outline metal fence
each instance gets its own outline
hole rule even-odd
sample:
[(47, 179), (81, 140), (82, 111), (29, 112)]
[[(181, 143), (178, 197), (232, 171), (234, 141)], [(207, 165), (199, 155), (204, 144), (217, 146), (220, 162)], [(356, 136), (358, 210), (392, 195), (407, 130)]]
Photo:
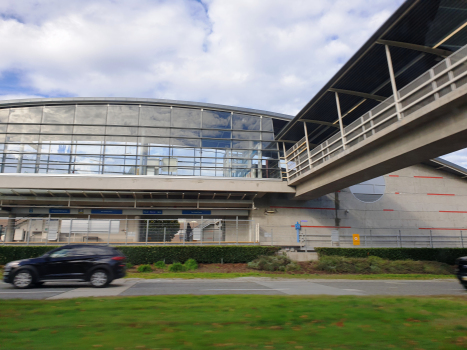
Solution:
[(21, 245), (87, 243), (122, 244), (130, 245), (153, 244), (181, 245), (192, 244), (259, 244), (255, 230), (255, 225), (253, 220), (204, 218), (170, 219), (122, 219), (70, 218), (34, 218), (27, 217), (11, 219), (0, 219), (0, 224), (2, 228), (2, 234), (1, 238), (2, 244), (17, 244)]

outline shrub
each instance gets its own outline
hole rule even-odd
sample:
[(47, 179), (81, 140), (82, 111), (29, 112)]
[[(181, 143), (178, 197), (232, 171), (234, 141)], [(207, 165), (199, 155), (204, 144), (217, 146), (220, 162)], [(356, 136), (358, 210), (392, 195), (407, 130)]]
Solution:
[(314, 267), (318, 270), (330, 273), (359, 273), (372, 274), (383, 273), (402, 274), (413, 273), (422, 274), (426, 273), (435, 274), (442, 274), (449, 275), (453, 273), (453, 269), (448, 265), (443, 263), (426, 261), (398, 260), (385, 260), (378, 257), (358, 258), (351, 258), (339, 256), (322, 256), (318, 261), (314, 263)]
[(138, 272), (151, 272), (153, 270), (151, 266), (146, 264), (142, 265), (140, 265), (137, 269)]
[(129, 269), (133, 268), (135, 266), (131, 263), (126, 263), (126, 268)]
[(456, 258), (463, 256), (467, 256), (467, 248), (315, 248), (320, 258), (326, 256), (339, 256), (357, 258), (366, 258), (369, 256), (379, 257), (388, 260), (405, 260), (428, 261), (435, 261), (452, 265), (454, 265)]
[[(121, 251), (127, 258), (127, 262), (137, 265), (146, 264), (153, 264), (158, 261), (163, 260), (168, 264), (178, 261), (183, 263), (191, 258), (196, 260), (199, 263), (220, 263), (222, 258), (224, 263), (246, 263), (258, 258), (259, 256), (275, 254), (280, 248), (276, 247), (254, 246), (116, 246), (115, 248)], [(49, 245), (35, 246), (6, 246), (0, 246), (0, 265), (3, 265), (11, 261), (29, 258), (37, 257), (57, 247)]]
[(182, 272), (187, 270), (187, 267), (183, 265), (179, 262), (176, 262), (169, 266), (169, 271), (174, 272)]
[(294, 263), (285, 255), (276, 255), (272, 256), (262, 256), (252, 261), (247, 264), (248, 268), (267, 271), (292, 271), (299, 270), (300, 266), (298, 264)]
[(154, 267), (158, 269), (163, 269), (167, 266), (166, 265), (164, 261), (156, 261), (158, 262), (154, 263)]
[(198, 267), (198, 263), (193, 259), (189, 259), (185, 262), (184, 266), (188, 269), (186, 270), (196, 270)]

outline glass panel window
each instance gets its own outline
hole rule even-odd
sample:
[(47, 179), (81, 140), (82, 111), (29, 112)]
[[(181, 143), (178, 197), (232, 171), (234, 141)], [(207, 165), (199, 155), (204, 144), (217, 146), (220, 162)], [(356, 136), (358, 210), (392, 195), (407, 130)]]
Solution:
[(12, 133), (31, 133), (38, 134), (40, 130), (40, 125), (30, 125), (14, 124), (10, 124), (9, 123), (7, 132)]
[(33, 143), (38, 142), (39, 136), (38, 134), (8, 134), (6, 138), (6, 142), (10, 142), (12, 143), (16, 142), (23, 143)]
[(74, 126), (73, 130), (73, 134), (91, 135), (94, 134), (105, 134), (105, 127), (103, 126)]
[(232, 135), (234, 139), (253, 140), (260, 140), (260, 133), (258, 132), (239, 132), (235, 131), (231, 134), (234, 134)]
[(274, 134), (272, 133), (264, 133), (263, 131), (262, 136), (262, 140), (265, 141), (273, 141), (274, 139)]
[(42, 125), (41, 128), (41, 134), (72, 134), (73, 126), (69, 125)]
[(123, 136), (107, 136), (105, 137), (106, 143), (120, 144), (121, 143), (131, 143), (136, 145), (138, 140), (138, 138), (137, 137)]
[(170, 152), (170, 148), (168, 147), (150, 147), (149, 150), (149, 155), (154, 156), (169, 156)]
[(136, 136), (138, 132), (138, 128), (134, 127), (123, 127), (107, 126), (106, 129), (106, 134), (109, 135), (134, 135)]
[(196, 147), (200, 147), (200, 139), (171, 139), (171, 144), (175, 146), (179, 146)]
[(101, 145), (76, 145), (75, 148), (74, 153), (79, 154), (96, 154), (98, 155), (102, 153), (101, 150)]
[(169, 138), (148, 137), (147, 137), (139, 137), (138, 140), (139, 144), (153, 146), (168, 146), (170, 142), (169, 143)]
[(215, 148), (231, 148), (231, 141), (229, 140), (223, 140), (207, 139), (203, 139), (202, 142), (202, 147)]
[(0, 133), (6, 133), (7, 129), (7, 125), (5, 124), (0, 124)]
[(125, 154), (125, 146), (106, 146), (105, 149), (105, 154), (111, 154), (120, 155)]
[(200, 128), (201, 124), (201, 110), (199, 109), (177, 108), (173, 108), (172, 112), (171, 127), (190, 128)]
[(75, 106), (45, 106), (43, 112), (42, 123), (47, 124), (73, 124), (75, 111)]
[(76, 142), (82, 143), (82, 142), (86, 143), (93, 142), (104, 142), (104, 136), (100, 136), (84, 135), (73, 135), (73, 141)]
[(0, 123), (6, 123), (8, 122), (9, 114), (10, 110), (8, 108), (6, 109), (0, 109)]
[(248, 115), (238, 114), (233, 114), (233, 129), (238, 130), (260, 130), (261, 120), (259, 117), (252, 116)]
[(200, 137), (200, 130), (181, 129), (172, 129), (171, 132), (171, 136), (174, 137), (184, 137), (195, 138)]
[(0, 134), (0, 142), (5, 142), (6, 136), (5, 134)]
[(140, 111), (139, 124), (140, 126), (163, 127), (170, 127), (170, 121), (171, 111), (170, 107), (146, 107), (142, 106)]
[(103, 105), (96, 106), (88, 105), (77, 105), (76, 108), (75, 124), (93, 124), (93, 125), (97, 124), (104, 125), (106, 124), (107, 106)]
[(72, 135), (70, 134), (66, 135), (40, 135), (40, 142), (52, 142), (56, 143), (67, 142), (71, 142)]
[(10, 112), (9, 121), (11, 123), (40, 123), (42, 118), (42, 113), (43, 107), (27, 107), (25, 108), (12, 108)]
[(223, 129), (231, 129), (231, 113), (229, 112), (212, 111), (208, 110), (203, 110), (202, 119), (202, 128)]
[(149, 136), (163, 136), (167, 137), (170, 136), (170, 129), (166, 128), (139, 128), (139, 131), (140, 135)]
[(99, 170), (101, 169), (99, 165), (87, 165), (75, 164), (77, 165), (73, 165), (72, 172), (72, 173), (79, 174), (98, 174), (102, 171)]
[(183, 157), (193, 157), (195, 152), (193, 148), (174, 148), (173, 147), (171, 156), (172, 155), (176, 157), (182, 156)]
[(273, 126), (273, 122), (272, 118), (262, 117), (262, 131), (274, 132)]
[(231, 131), (221, 130), (204, 130), (202, 131), (202, 135), (203, 137), (214, 138), (219, 138), (230, 139), (232, 134), (232, 132)]
[(111, 105), (108, 110), (107, 125), (132, 125), (137, 126), (138, 124), (139, 106), (131, 105), (123, 105), (119, 106)]

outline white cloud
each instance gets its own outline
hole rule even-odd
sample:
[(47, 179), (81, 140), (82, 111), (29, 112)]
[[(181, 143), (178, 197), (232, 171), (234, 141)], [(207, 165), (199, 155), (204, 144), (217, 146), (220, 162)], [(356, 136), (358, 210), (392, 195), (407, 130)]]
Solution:
[(448, 154), (441, 157), (442, 158), (446, 160), (459, 165), (465, 168), (467, 168), (467, 149), (464, 149), (459, 151)]
[(4, 0), (0, 4), (0, 42), (0, 72), (20, 71), (22, 85), (28, 88), (28, 93), (49, 96), (119, 96), (165, 98), (227, 104), (294, 114), (304, 106), (307, 102), (400, 4), (403, 0), (338, 0), (316, 1), (292, 0), (205, 0), (201, 3), (193, 0), (100, 0), (42, 0)]

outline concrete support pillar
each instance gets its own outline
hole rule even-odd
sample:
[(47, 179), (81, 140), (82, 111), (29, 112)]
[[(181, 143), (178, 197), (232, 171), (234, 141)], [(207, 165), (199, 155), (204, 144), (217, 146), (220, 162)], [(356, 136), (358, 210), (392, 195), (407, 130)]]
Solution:
[(15, 224), (16, 214), (9, 214), (7, 228), (6, 226), (5, 237), (5, 242), (13, 242), (14, 235), (15, 229)]
[(140, 221), (141, 217), (139, 216), (135, 216), (134, 219), (135, 219), (133, 222), (133, 229), (135, 233), (135, 241), (138, 242), (145, 242), (145, 229), (144, 232), (144, 237), (140, 237)]
[(303, 122), (304, 126), (304, 128), (306, 143), (307, 152), (308, 162), (311, 170), (311, 163), (310, 148), (308, 136), (307, 127), (306, 122)]

